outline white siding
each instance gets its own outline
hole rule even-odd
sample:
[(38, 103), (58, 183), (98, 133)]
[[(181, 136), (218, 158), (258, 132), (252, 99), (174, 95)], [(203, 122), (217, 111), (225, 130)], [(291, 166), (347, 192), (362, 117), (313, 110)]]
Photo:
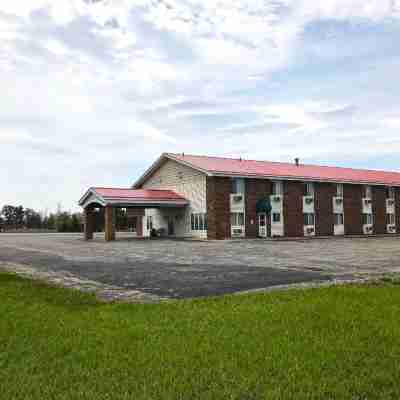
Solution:
[(145, 189), (159, 189), (172, 190), (189, 200), (190, 204), (183, 210), (175, 208), (171, 209), (164, 208), (159, 210), (149, 209), (146, 210), (146, 215), (152, 215), (155, 229), (162, 227), (166, 228), (168, 215), (174, 218), (175, 236), (192, 236), (206, 238), (207, 235), (205, 231), (191, 231), (191, 223), (190, 219), (191, 213), (207, 213), (206, 196), (206, 175), (189, 167), (178, 163), (172, 160), (167, 160), (141, 187)]

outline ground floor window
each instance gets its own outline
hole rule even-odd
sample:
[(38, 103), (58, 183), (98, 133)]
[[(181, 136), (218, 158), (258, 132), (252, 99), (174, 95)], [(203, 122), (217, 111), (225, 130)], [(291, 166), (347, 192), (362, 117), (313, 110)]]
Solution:
[(314, 213), (305, 213), (303, 214), (304, 218), (304, 225), (308, 226), (310, 225), (314, 225), (315, 219)]
[(272, 216), (272, 222), (275, 223), (280, 223), (281, 221), (281, 214), (279, 213), (273, 213)]
[(362, 217), (363, 226), (364, 225), (372, 225), (373, 223), (373, 215), (369, 213), (364, 213)]
[(231, 213), (231, 226), (244, 226), (244, 213)]
[(395, 214), (389, 213), (391, 214), (387, 214), (386, 218), (387, 220), (387, 224), (391, 225), (395, 225)]
[(194, 231), (200, 231), (207, 230), (207, 214), (203, 213), (192, 213), (191, 216), (191, 230)]
[(344, 217), (342, 213), (335, 213), (334, 216), (334, 224), (337, 225), (343, 225), (344, 223)]

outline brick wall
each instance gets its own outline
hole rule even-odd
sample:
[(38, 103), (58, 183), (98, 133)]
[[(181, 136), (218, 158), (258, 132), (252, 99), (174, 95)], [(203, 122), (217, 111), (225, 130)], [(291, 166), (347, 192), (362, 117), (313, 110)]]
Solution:
[[(258, 236), (258, 219), (256, 211), (256, 205), (257, 201), (263, 198), (269, 197), (271, 193), (271, 183), (269, 180), (257, 179), (246, 179), (245, 195), (246, 199), (245, 204), (246, 209), (245, 211), (246, 237), (255, 238)], [(250, 223), (253, 221), (253, 224)]]
[(396, 225), (397, 233), (400, 233), (400, 188), (396, 188), (395, 191), (395, 211)]
[(372, 188), (373, 207), (374, 221), (374, 234), (385, 234), (387, 230), (386, 229), (386, 188), (381, 186), (376, 186)]
[(283, 203), (284, 211), (283, 209), (284, 217), (284, 228), (285, 236), (292, 237), (297, 237), (304, 236), (303, 225), (303, 206), (302, 199), (304, 191), (304, 185), (302, 182), (288, 181), (283, 183), (284, 185), (284, 199)]
[(230, 202), (231, 182), (230, 178), (216, 177), (207, 177), (206, 184), (207, 207), (208, 225), (207, 237), (210, 239), (223, 239), (231, 237), (230, 214)]
[(321, 236), (326, 236), (334, 234), (334, 226), (333, 203), (333, 198), (336, 192), (336, 187), (334, 184), (326, 183), (315, 183), (315, 215), (316, 235)]
[(362, 206), (363, 186), (359, 185), (355, 185), (345, 184), (343, 188), (343, 198), (344, 214), (345, 230), (345, 234), (352, 235), (357, 235), (362, 234)]

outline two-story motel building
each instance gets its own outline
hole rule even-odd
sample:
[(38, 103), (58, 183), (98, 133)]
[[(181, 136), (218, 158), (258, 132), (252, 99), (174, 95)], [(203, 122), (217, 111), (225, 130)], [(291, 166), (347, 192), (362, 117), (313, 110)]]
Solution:
[(309, 165), (303, 165), (297, 160), (293, 163), (284, 163), (165, 153), (128, 189), (102, 188), (94, 187), (89, 189), (78, 203), (84, 208), (85, 220), (85, 239), (93, 238), (93, 209), (105, 206), (105, 240), (115, 240), (115, 207), (126, 208), (137, 236), (149, 237), (152, 228), (166, 236), (216, 239), (237, 238), (300, 237), (352, 235), (393, 235), (400, 231), (400, 173)]

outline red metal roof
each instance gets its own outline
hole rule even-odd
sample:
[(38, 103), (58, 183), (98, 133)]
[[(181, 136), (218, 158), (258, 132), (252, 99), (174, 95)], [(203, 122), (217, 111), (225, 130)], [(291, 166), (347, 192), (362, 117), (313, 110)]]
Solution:
[(95, 187), (91, 189), (93, 189), (96, 193), (105, 198), (120, 199), (127, 199), (148, 200), (169, 201), (167, 200), (177, 201), (182, 200), (186, 201), (185, 198), (170, 190), (136, 189), (109, 188), (103, 188)]
[(201, 170), (212, 175), (241, 176), (250, 177), (265, 177), (307, 180), (325, 181), (355, 183), (376, 184), (391, 186), (400, 186), (400, 172), (388, 172), (382, 171), (322, 166), (301, 164), (297, 166), (293, 163), (287, 163), (263, 161), (232, 159), (228, 158), (175, 154), (168, 153), (166, 156)]

